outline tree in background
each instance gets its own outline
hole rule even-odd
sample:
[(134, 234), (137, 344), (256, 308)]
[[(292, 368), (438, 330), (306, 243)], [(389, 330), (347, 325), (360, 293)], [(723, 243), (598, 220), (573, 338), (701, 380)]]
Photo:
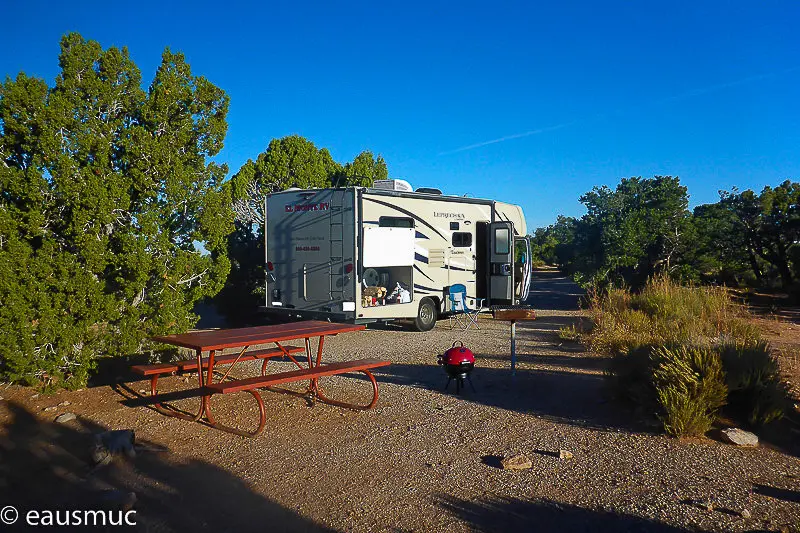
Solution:
[[(149, 90), (141, 89), (141, 74), (125, 49), (102, 49), (99, 44), (71, 33), (61, 40), (60, 72), (53, 87), (22, 73), (0, 86), (0, 316), (0, 377), (5, 380), (49, 386), (82, 387), (98, 358), (141, 351), (147, 336), (185, 330), (197, 321), (191, 310), (196, 300), (218, 293), (230, 268), (225, 245), (232, 226), (229, 192), (220, 187), (228, 168), (206, 161), (221, 150), (227, 128), (228, 95), (204, 78), (193, 75), (183, 56), (166, 50)], [(201, 255), (196, 244), (201, 243), (209, 253)]]
[(235, 230), (228, 238), (228, 253), (232, 263), (232, 270), (223, 290), (215, 300), (219, 309), (231, 324), (245, 324), (258, 318), (258, 306), (263, 303), (265, 278), (264, 255), (264, 199), (266, 195), (293, 187), (304, 189), (337, 186), (371, 186), (375, 179), (387, 179), (388, 171), (385, 160), (369, 151), (360, 152), (352, 162), (342, 165), (334, 161), (328, 149), (319, 149), (309, 140), (297, 135), (271, 140), (266, 151), (260, 154), (255, 161), (248, 160), (232, 178), (227, 186), (234, 201), (234, 210), (236, 214)]
[(545, 228), (537, 228), (530, 238), (531, 244), (531, 251), (534, 261), (558, 266), (563, 270), (567, 270), (574, 260), (575, 252), (575, 232), (578, 221), (574, 218), (558, 215), (556, 223)]
[(747, 253), (751, 259), (751, 265), (757, 278), (763, 279), (763, 275), (755, 258), (759, 258), (775, 271), (784, 289), (790, 289), (795, 278), (792, 258), (797, 252), (793, 250), (800, 240), (800, 184), (786, 180), (775, 188), (767, 186), (758, 195), (751, 190), (726, 192), (721, 193), (720, 204), (734, 216), (733, 230), (741, 235)]
[(684, 248), (689, 215), (687, 190), (676, 177), (655, 176), (651, 178), (636, 177), (622, 180), (614, 190), (604, 186), (594, 188), (579, 199), (589, 211), (575, 225), (574, 238), (575, 254), (569, 269), (585, 280), (593, 279), (599, 283), (614, 283), (623, 282), (635, 287), (642, 286), (651, 275), (660, 270), (670, 271), (674, 267)]
[(720, 191), (720, 202), (697, 206), (692, 213), (687, 212), (688, 194), (677, 178), (657, 176), (651, 179), (634, 178), (623, 179), (615, 189), (597, 187), (580, 198), (589, 212), (578, 220), (560, 216), (556, 224), (536, 230), (532, 238), (533, 249), (542, 260), (557, 265), (580, 281), (599, 284), (622, 283), (638, 287), (657, 271), (664, 271), (677, 278), (699, 282), (767, 286), (777, 282), (786, 290), (796, 291), (795, 284), (800, 274), (800, 183), (786, 181), (775, 187), (765, 187), (759, 195), (751, 190)]
[(760, 261), (748, 245), (746, 235), (739, 230), (737, 216), (724, 205), (719, 203), (701, 205), (696, 207), (690, 220), (689, 241), (692, 245), (687, 251), (684, 272), (688, 273), (687, 277), (696, 281), (705, 282), (721, 283), (732, 286), (755, 282), (761, 283), (762, 279)]

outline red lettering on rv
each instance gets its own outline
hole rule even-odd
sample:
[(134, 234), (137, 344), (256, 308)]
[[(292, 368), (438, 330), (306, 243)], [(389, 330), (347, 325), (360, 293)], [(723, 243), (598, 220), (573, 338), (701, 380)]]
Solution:
[(298, 213), (310, 211), (329, 210), (330, 206), (329, 202), (319, 202), (321, 203), (301, 204), (285, 204), (285, 212), (290, 213)]

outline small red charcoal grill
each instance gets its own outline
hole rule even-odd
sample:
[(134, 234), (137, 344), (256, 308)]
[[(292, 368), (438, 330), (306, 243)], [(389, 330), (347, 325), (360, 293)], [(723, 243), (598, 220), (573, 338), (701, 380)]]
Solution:
[[(443, 365), (448, 376), (448, 380), (444, 390), (447, 390), (452, 379), (456, 381), (456, 393), (460, 394), (461, 388), (464, 388), (464, 378), (468, 380), (473, 391), (475, 390), (470, 377), (470, 373), (474, 369), (475, 361), (475, 357), (471, 350), (465, 347), (461, 341), (457, 341), (442, 355), (438, 356), (438, 364)], [(459, 348), (455, 344), (460, 344)]]

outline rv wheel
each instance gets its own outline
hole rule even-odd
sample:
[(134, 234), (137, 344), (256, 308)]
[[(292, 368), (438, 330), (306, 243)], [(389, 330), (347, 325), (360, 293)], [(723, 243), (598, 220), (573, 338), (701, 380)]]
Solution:
[(437, 317), (437, 309), (434, 301), (430, 298), (425, 297), (420, 301), (417, 318), (414, 321), (414, 326), (417, 331), (424, 332), (434, 328)]

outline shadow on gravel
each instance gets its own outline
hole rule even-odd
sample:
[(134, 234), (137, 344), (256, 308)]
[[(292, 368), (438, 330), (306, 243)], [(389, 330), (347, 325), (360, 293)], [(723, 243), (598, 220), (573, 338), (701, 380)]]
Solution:
[(522, 321), (517, 323), (517, 334), (518, 338), (526, 333), (545, 334), (549, 337), (553, 336), (557, 338), (561, 327), (568, 327), (574, 325), (577, 327), (581, 322), (589, 319), (577, 316), (562, 315), (560, 316), (539, 316), (536, 320), (530, 321)]
[(446, 495), (439, 498), (438, 505), (447, 512), (462, 521), (466, 522), (472, 531), (485, 532), (505, 531), (572, 532), (645, 532), (674, 533), (688, 530), (639, 517), (598, 510), (592, 510), (544, 499), (531, 500), (503, 497), (484, 497), (469, 501)]
[[(577, 371), (602, 371), (606, 369), (608, 364), (609, 359), (605, 357), (595, 356), (572, 356), (566, 355), (560, 356), (528, 354), (517, 354), (517, 363), (536, 364), (559, 367), (566, 370), (569, 369)], [(476, 357), (480, 365), (480, 360), (494, 360), (504, 362), (510, 366), (510, 355), (490, 355), (478, 354)], [(581, 349), (577, 349), (573, 350), (569, 348), (562, 351), (569, 353), (586, 353)]]
[[(648, 428), (631, 419), (630, 413), (606, 399), (606, 387), (603, 375), (577, 372), (543, 369), (517, 369), (516, 377), (512, 377), (510, 368), (489, 368), (480, 366), (480, 358), (485, 357), (509, 359), (502, 355), (477, 355), (478, 363), (471, 376), (476, 391), (465, 389), (459, 397), (465, 401), (496, 407), (516, 412), (535, 415), (542, 418), (572, 425), (602, 430), (618, 430), (648, 432)], [(395, 364), (375, 370), (375, 374), (379, 381), (420, 388), (439, 391), (443, 394), (453, 394), (443, 390), (447, 379), (442, 367), (431, 365)], [(586, 359), (565, 357), (562, 359)]]
[(754, 493), (785, 501), (787, 502), (800, 503), (800, 492), (795, 490), (783, 489), (761, 484), (756, 484), (752, 487)]
[[(193, 531), (262, 531), (266, 528), (277, 531), (331, 531), (256, 493), (242, 480), (215, 465), (194, 459), (179, 462), (170, 460), (169, 452), (154, 451), (161, 446), (142, 444), (134, 458), (118, 457), (109, 465), (94, 470), (90, 455), (94, 435), (107, 429), (82, 418), (63, 424), (44, 422), (19, 403), (5, 401), (0, 407), (3, 422), (0, 426), (0, 505), (14, 505), (21, 515), (17, 523), (3, 531), (30, 531), (24, 518), (28, 510), (110, 510), (116, 517), (131, 492), (135, 493), (136, 527), (122, 526), (125, 530), (174, 532)], [(120, 527), (107, 526), (86, 528), (98, 531), (119, 531)]]

